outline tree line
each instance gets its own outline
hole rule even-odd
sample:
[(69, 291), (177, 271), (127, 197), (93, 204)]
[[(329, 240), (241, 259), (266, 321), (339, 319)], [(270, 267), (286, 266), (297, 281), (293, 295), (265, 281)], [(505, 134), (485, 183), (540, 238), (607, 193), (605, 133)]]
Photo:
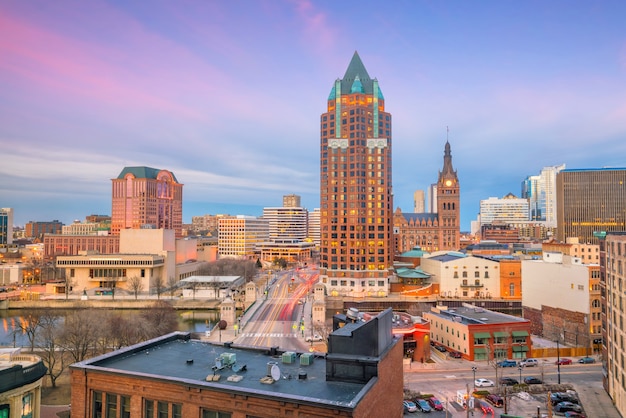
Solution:
[(46, 368), (52, 387), (56, 387), (56, 382), (70, 364), (103, 354), (175, 331), (178, 327), (176, 312), (172, 306), (164, 301), (157, 301), (150, 308), (131, 313), (105, 309), (75, 309), (69, 310), (47, 309), (32, 309), (25, 313), (13, 332), (24, 334), (28, 339), (30, 351), (40, 356)]

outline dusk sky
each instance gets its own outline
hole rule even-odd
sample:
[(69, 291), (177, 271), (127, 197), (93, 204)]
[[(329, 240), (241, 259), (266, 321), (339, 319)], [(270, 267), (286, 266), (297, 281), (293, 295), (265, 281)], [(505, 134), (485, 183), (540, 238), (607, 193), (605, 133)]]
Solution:
[(284, 194), (298, 194), (307, 209), (319, 208), (319, 121), (335, 79), (343, 77), (353, 53), (357, 50), (371, 77), (378, 79), (392, 117), (394, 207), (413, 212), (413, 192), (434, 183), (442, 166), (445, 141), (449, 140), (461, 187), (462, 231), (467, 231), (478, 213), (480, 200), (512, 193), (520, 197), (521, 180), (547, 166), (566, 164), (566, 168), (626, 167), (626, 2), (620, 1), (324, 1), (55, 1), (0, 1), (0, 207), (14, 208), (14, 223), (59, 220), (67, 224), (91, 214), (111, 214), (111, 181), (127, 166), (143, 166), (171, 170), (184, 186), (183, 221), (189, 223), (192, 216), (219, 213), (261, 215), (263, 206), (281, 206)]

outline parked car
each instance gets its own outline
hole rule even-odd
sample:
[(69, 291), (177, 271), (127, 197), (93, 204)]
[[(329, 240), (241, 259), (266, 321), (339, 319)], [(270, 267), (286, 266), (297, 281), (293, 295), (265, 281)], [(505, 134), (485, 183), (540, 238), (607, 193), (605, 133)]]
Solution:
[(539, 379), (535, 377), (529, 376), (524, 378), (524, 383), (529, 384), (540, 384), (544, 383)]
[(571, 402), (564, 401), (559, 403), (554, 406), (554, 410), (557, 412), (568, 412), (566, 411), (582, 412), (582, 407), (578, 405)]
[(578, 412), (572, 411), (566, 411), (564, 415), (567, 418), (585, 418), (587, 417), (583, 414)]
[(403, 403), (404, 411), (407, 412), (415, 412), (417, 411), (417, 407), (416, 404), (412, 401), (408, 400), (404, 400)]
[(503, 398), (496, 394), (488, 394), (485, 399), (491, 404), (494, 406), (498, 407), (502, 407), (504, 403)]
[(312, 336), (310, 336), (310, 335), (305, 338), (305, 341), (308, 342), (318, 342), (323, 340), (323, 339), (320, 335), (316, 334)]
[(440, 345), (435, 345), (434, 348), (439, 351), (443, 353), (447, 352), (447, 350), (444, 346)]
[(480, 379), (476, 379), (474, 383), (476, 387), (490, 387), (494, 386), (494, 382), (488, 379), (482, 378), (478, 378)]
[(562, 358), (558, 360), (557, 360), (555, 364), (560, 365), (567, 365), (572, 364), (572, 360), (568, 358)]
[(486, 402), (482, 400), (478, 400), (478, 408), (480, 408), (483, 414), (494, 414), (494, 411), (492, 407)]
[(509, 377), (502, 377), (500, 380), (500, 384), (506, 386), (513, 386), (519, 384), (519, 383), (516, 379)]
[(450, 354), (449, 352), (450, 357), (457, 358), (462, 358), (462, 354), (456, 351), (450, 351)]
[(538, 360), (533, 358), (526, 358), (528, 359), (521, 360), (519, 364), (524, 367), (534, 367), (538, 366)]
[(585, 364), (595, 363), (595, 359), (591, 357), (584, 357), (580, 359), (579, 358), (578, 363)]
[(444, 407), (442, 403), (435, 397), (431, 397), (427, 399), (427, 401), (432, 409), (436, 411), (443, 411)]
[(514, 360), (510, 360), (506, 359), (508, 360), (503, 360), (497, 363), (497, 366), (500, 367), (515, 367), (517, 366), (517, 362)]
[(565, 401), (578, 404), (579, 402), (577, 397), (574, 393), (564, 392), (554, 392), (550, 394), (550, 400), (553, 406), (561, 402)]
[(428, 413), (432, 411), (432, 409), (427, 401), (423, 399), (419, 398), (415, 399), (415, 403), (418, 410), (422, 412)]

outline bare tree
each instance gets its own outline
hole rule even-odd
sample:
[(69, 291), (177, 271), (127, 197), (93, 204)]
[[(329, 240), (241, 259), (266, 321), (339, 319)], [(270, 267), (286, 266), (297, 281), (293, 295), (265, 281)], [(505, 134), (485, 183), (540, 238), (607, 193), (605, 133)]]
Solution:
[(54, 389), (57, 380), (65, 370), (68, 364), (66, 360), (65, 353), (60, 344), (61, 339), (59, 330), (61, 329), (58, 324), (60, 320), (60, 316), (49, 311), (40, 315), (40, 329), (36, 338), (38, 353), (47, 369), (46, 373), (50, 379), (51, 385)]
[(167, 280), (167, 284), (170, 295), (170, 299), (172, 299), (178, 287), (178, 281), (176, 277), (174, 276), (169, 276)]
[(36, 339), (37, 333), (41, 326), (41, 318), (44, 312), (40, 309), (33, 309), (26, 314), (22, 316), (18, 324), (17, 329), (27, 336), (29, 343), (30, 347), (30, 351), (33, 352), (35, 348)]
[(175, 331), (178, 327), (177, 315), (175, 309), (168, 303), (164, 301), (157, 301), (148, 309), (144, 310), (141, 314), (142, 324), (145, 324), (145, 330), (144, 337), (149, 339)]
[(69, 294), (73, 285), (73, 279), (67, 275), (66, 276), (64, 281), (65, 283), (65, 299), (68, 300), (69, 296)]
[(83, 360), (91, 354), (96, 352), (97, 342), (99, 337), (102, 317), (100, 311), (85, 309), (73, 310), (66, 315), (61, 332), (61, 342), (64, 348), (71, 356), (74, 362), (78, 362)]
[(133, 276), (128, 279), (128, 283), (129, 289), (133, 292), (135, 299), (136, 301), (138, 297), (138, 293), (143, 290), (143, 283), (141, 278), (137, 276)]
[(161, 292), (162, 294), (164, 290), (164, 280), (162, 275), (157, 275), (154, 279), (154, 289), (157, 295), (157, 299), (160, 299)]

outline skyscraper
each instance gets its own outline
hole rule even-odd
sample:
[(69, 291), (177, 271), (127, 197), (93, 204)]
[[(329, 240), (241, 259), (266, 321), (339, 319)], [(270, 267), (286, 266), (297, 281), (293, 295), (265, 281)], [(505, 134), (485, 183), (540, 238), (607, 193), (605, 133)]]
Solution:
[(385, 110), (385, 100), (377, 80), (371, 79), (357, 52), (355, 52), (343, 77), (335, 81), (327, 101), (327, 111), (321, 115), (320, 122), (321, 144), (320, 149), (320, 219), (321, 235), (320, 258), (320, 280), (329, 287), (331, 294), (337, 293), (363, 295), (384, 294), (387, 290), (388, 279), (392, 265), (393, 219), (391, 115)]
[(545, 222), (545, 227), (556, 227), (556, 174), (566, 168), (564, 164), (557, 166), (544, 167), (539, 175), (533, 176), (528, 176), (522, 183), (522, 198), (528, 199), (530, 211), (530, 221), (540, 221)]
[(141, 166), (142, 167), (125, 167), (116, 179), (112, 179), (112, 205), (111, 228), (112, 234), (119, 235), (121, 229), (138, 229), (143, 228), (174, 229), (176, 238), (182, 237), (182, 194), (183, 184), (179, 183), (172, 172), (164, 170)]
[(565, 242), (567, 238), (577, 237), (581, 243), (599, 243), (593, 232), (625, 231), (626, 227), (626, 168), (604, 168), (600, 169), (568, 169), (560, 171), (557, 175), (557, 240)]
[(414, 212), (417, 213), (424, 213), (425, 211), (425, 197), (424, 190), (416, 190), (414, 193), (413, 197), (414, 203)]
[(9, 245), (13, 243), (13, 208), (0, 208), (0, 248)]

